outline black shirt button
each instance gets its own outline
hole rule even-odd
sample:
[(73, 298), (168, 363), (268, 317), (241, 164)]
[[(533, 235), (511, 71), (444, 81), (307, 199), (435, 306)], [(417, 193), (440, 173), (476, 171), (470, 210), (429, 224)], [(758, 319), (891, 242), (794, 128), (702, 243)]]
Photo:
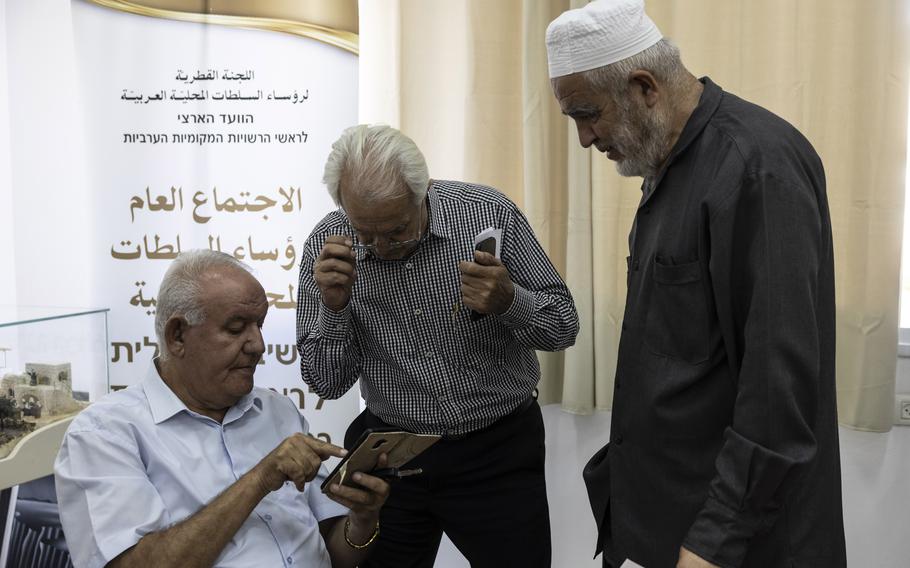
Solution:
[(623, 442), (623, 438), (621, 434), (617, 434), (615, 438), (614, 437), (614, 442), (617, 446), (621, 446)]

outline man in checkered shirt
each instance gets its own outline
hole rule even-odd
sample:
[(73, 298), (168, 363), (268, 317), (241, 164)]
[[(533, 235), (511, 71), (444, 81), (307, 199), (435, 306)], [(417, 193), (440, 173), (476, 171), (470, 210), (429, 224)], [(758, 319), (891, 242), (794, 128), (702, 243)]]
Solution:
[[(424, 158), (414, 142), (391, 127), (361, 125), (347, 129), (335, 144), (326, 164), (324, 182), (339, 209), (328, 214), (314, 229), (305, 244), (300, 276), (297, 333), (303, 379), (322, 398), (337, 399), (359, 381), (367, 409), (349, 426), (344, 445), (349, 447), (366, 428), (388, 427), (443, 435), (443, 439), (407, 465), (424, 473), (397, 481), (381, 514), (381, 534), (367, 566), (432, 566), (444, 531), (474, 566), (549, 566), (551, 549), (544, 469), (545, 448), (542, 415), (533, 395), (540, 376), (535, 350), (558, 351), (573, 345), (579, 326), (571, 294), (537, 241), (524, 215), (507, 197), (492, 188), (458, 182), (430, 180)], [(474, 236), (489, 228), (502, 230), (500, 259), (489, 253), (474, 251)]]

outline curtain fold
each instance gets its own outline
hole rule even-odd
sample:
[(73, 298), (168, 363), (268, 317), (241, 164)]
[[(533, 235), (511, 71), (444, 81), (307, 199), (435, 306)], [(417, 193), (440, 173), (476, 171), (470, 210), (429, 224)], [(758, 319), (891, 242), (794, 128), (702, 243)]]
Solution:
[[(584, 0), (373, 0), (361, 3), (361, 121), (390, 123), (412, 136), (427, 156), (431, 174), (492, 185), (510, 196), (526, 213), (539, 238), (573, 292), (582, 324), (576, 346), (564, 353), (541, 353), (541, 401), (560, 402), (566, 411), (582, 413), (611, 408), (617, 349), (624, 304), (628, 231), (640, 197), (640, 180), (619, 178), (608, 159), (579, 147), (573, 126), (562, 116), (550, 90), (544, 39), (546, 25), (565, 9), (585, 4)], [(697, 76), (707, 75), (725, 89), (771, 110), (794, 124), (814, 144), (826, 167), (836, 257), (838, 398), (840, 421), (860, 429), (887, 431), (893, 420), (906, 145), (908, 69), (910, 65), (910, 3), (900, 0), (769, 0), (760, 2), (740, 0), (647, 0), (647, 10), (664, 34), (680, 46), (684, 63)]]

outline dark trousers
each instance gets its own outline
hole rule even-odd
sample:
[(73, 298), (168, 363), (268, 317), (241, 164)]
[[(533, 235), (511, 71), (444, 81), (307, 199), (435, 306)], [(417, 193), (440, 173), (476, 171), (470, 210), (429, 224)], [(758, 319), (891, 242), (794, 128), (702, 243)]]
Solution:
[[(540, 408), (535, 401), (524, 410), (506, 417), (489, 427), (457, 440), (442, 440), (406, 465), (404, 469), (423, 468), (422, 474), (393, 481), (390, 495), (380, 514), (380, 535), (363, 567), (375, 568), (433, 567), (443, 531), (474, 568), (517, 566), (532, 568), (551, 566), (551, 548), (549, 518), (544, 469), (545, 455), (544, 428)], [(349, 448), (366, 428), (389, 428), (367, 409), (352, 423), (345, 436), (345, 446)]]

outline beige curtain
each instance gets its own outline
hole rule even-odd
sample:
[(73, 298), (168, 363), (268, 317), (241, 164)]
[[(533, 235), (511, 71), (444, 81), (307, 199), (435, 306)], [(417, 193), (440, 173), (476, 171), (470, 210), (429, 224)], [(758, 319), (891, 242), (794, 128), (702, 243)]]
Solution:
[[(540, 239), (572, 288), (582, 325), (576, 346), (562, 354), (541, 354), (543, 401), (560, 402), (567, 411), (582, 413), (611, 407), (616, 352), (625, 296), (625, 262), (628, 229), (640, 196), (638, 180), (620, 179), (607, 159), (579, 147), (573, 128), (561, 115), (549, 89), (544, 42), (545, 26), (563, 10), (585, 4), (584, 0), (370, 0), (361, 2), (361, 121), (390, 123), (411, 135), (426, 153), (432, 176), (485, 183), (503, 190), (525, 210)], [(723, 88), (770, 109), (795, 124), (812, 142), (825, 162), (836, 252), (838, 324), (838, 392), (840, 421), (860, 429), (887, 430), (893, 419), (906, 135), (910, 3), (902, 0), (647, 0), (647, 10), (663, 32), (680, 46), (686, 66), (697, 76), (708, 75)]]

